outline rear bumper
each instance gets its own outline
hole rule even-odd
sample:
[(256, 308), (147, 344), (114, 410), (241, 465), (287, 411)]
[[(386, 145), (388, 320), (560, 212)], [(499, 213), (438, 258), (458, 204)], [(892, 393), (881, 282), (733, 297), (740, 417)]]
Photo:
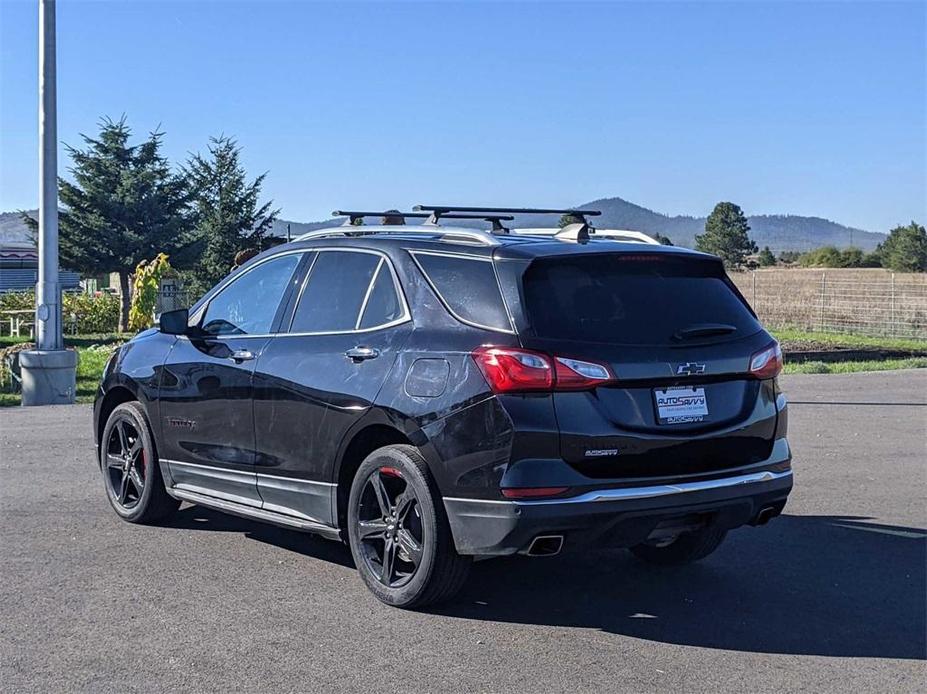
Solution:
[(644, 541), (660, 523), (675, 518), (696, 516), (717, 527), (731, 529), (755, 521), (760, 511), (770, 507), (780, 512), (792, 487), (792, 470), (778, 472), (768, 470), (703, 481), (598, 490), (563, 499), (508, 501), (443, 498), (458, 552), (467, 555), (506, 555), (525, 551), (535, 537), (542, 535), (563, 535), (565, 549), (585, 547), (629, 547)]

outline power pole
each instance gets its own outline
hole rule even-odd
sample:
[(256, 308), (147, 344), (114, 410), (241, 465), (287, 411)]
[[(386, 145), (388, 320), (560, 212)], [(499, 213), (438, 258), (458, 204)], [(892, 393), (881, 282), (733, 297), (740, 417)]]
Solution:
[(61, 320), (61, 288), (59, 278), (58, 251), (57, 140), (56, 68), (56, 13), (55, 0), (39, 0), (39, 191), (40, 195), (38, 248), (39, 254), (38, 282), (36, 288), (36, 349), (19, 353), (22, 373), (22, 405), (68, 404), (74, 402), (75, 390), (76, 353), (64, 349)]

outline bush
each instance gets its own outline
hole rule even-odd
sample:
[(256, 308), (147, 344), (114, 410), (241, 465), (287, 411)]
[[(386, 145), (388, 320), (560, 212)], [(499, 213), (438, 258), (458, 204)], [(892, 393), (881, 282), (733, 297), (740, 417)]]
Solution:
[[(75, 323), (79, 333), (106, 333), (115, 332), (118, 327), (120, 306), (119, 297), (106, 293), (92, 295), (81, 293), (64, 293), (62, 300), (62, 316), (63, 326), (67, 329)], [(35, 304), (35, 292), (9, 292), (0, 294), (0, 311), (33, 309)]]

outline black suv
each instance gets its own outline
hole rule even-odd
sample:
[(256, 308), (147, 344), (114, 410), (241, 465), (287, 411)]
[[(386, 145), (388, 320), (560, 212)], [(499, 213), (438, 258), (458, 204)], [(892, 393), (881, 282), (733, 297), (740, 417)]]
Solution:
[(391, 605), (413, 607), (449, 598), (463, 585), (471, 559), (519, 553), (533, 556), (627, 546), (637, 557), (660, 564), (679, 564), (706, 557), (734, 527), (762, 524), (782, 511), (792, 484), (786, 400), (777, 385), (782, 353), (726, 274), (718, 258), (633, 237), (597, 238), (584, 221), (595, 212), (566, 210), (581, 220), (558, 232), (521, 234), (503, 228), (501, 211), (467, 211), (492, 220), (495, 232), (437, 224), (440, 217), (469, 216), (434, 207), (423, 224), (337, 227), (316, 231), (257, 256), (217, 285), (192, 308), (162, 314), (158, 328), (144, 331), (116, 351), (105, 370), (94, 408), (94, 427), (106, 492), (115, 511), (128, 522), (164, 521), (183, 501), (348, 542), (361, 577), (377, 598)]

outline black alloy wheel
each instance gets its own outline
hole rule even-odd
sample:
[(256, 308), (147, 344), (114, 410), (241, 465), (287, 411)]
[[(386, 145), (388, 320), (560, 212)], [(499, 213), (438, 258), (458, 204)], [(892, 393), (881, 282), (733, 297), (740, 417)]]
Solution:
[(422, 561), (424, 536), (419, 502), (412, 487), (403, 478), (400, 470), (389, 466), (381, 466), (368, 475), (362, 494), (357, 523), (357, 535), (361, 542), (361, 551), (370, 571), (376, 575), (384, 586), (395, 588), (405, 585), (411, 580)]
[(100, 440), (100, 465), (107, 496), (115, 512), (125, 520), (135, 523), (152, 523), (166, 518), (176, 511), (181, 503), (167, 493), (161, 473), (155, 442), (151, 434), (146, 413), (141, 404), (134, 400), (117, 406), (108, 418)]
[(471, 559), (457, 554), (441, 499), (425, 461), (414, 446), (397, 444), (384, 447), (370, 454), (356, 472), (348, 501), (347, 528), (355, 564), (366, 585), (377, 598), (388, 605), (407, 608), (420, 607), (451, 598), (465, 582)]
[(105, 445), (104, 472), (108, 491), (112, 499), (127, 511), (137, 506), (142, 498), (145, 486), (147, 462), (142, 439), (135, 422), (128, 417), (119, 417), (110, 431), (108, 440)]

